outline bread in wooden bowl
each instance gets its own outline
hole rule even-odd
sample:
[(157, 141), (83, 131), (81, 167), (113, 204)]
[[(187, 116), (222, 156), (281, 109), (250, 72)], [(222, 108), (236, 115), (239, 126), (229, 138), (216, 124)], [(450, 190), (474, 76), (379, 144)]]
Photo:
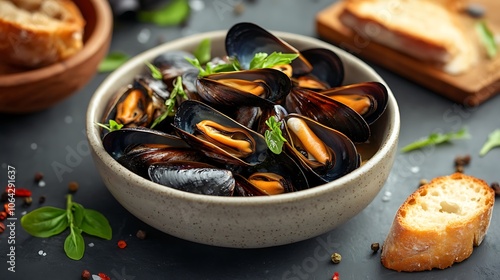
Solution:
[(456, 173), (451, 175), (436, 178), (421, 187), (407, 198), (397, 212), (395, 218), (382, 248), (381, 259), (383, 266), (392, 270), (408, 272), (430, 270), (434, 268), (444, 269), (464, 260), (472, 254), (474, 246), (479, 246), (484, 239), (490, 223), (495, 197), (493, 189), (484, 181), (461, 173)]
[(471, 19), (463, 15), (459, 1), (453, 0), (400, 0), (396, 1), (382, 0), (345, 0), (345, 6), (339, 18), (344, 25), (357, 32), (365, 39), (369, 39), (389, 47), (419, 60), (435, 65), (450, 74), (459, 74), (465, 72), (478, 62), (481, 54), (478, 41), (474, 32)]
[(0, 61), (23, 67), (35, 68), (47, 65), (66, 59), (82, 49), (85, 22), (79, 9), (71, 0), (0, 0)]

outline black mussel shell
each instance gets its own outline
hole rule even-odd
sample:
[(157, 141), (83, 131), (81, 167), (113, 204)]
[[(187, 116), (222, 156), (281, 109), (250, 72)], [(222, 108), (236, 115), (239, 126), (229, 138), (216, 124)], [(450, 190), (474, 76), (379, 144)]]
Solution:
[[(263, 136), (251, 130), (211, 107), (201, 102), (188, 100), (184, 102), (180, 105), (174, 118), (173, 126), (181, 138), (185, 140), (188, 144), (214, 160), (225, 164), (249, 166), (255, 165), (261, 163), (266, 160), (268, 151), (267, 145)], [(253, 152), (246, 157), (240, 158), (236, 157), (222, 148), (206, 140), (200, 138), (196, 136), (196, 125), (204, 120), (209, 120), (226, 127), (243, 131), (243, 133), (247, 134), (253, 139), (249, 139), (255, 143)]]
[(346, 105), (314, 91), (300, 88), (294, 88), (286, 98), (286, 108), (288, 112), (300, 114), (308, 117), (324, 125), (340, 131), (347, 136), (354, 142), (366, 142), (370, 136), (370, 128), (369, 126), (362, 116)]
[(124, 128), (107, 133), (102, 140), (105, 149), (115, 160), (123, 156), (131, 149), (139, 145), (148, 144), (160, 144), (167, 145), (171, 147), (181, 148), (185, 148), (189, 147), (180, 137), (147, 128), (138, 127), (136, 128)]
[[(336, 130), (323, 125), (311, 119), (304, 116), (291, 113), (284, 119), (287, 121), (292, 118), (297, 118), (304, 121), (317, 138), (330, 150), (331, 158), (327, 165), (328, 166), (318, 168), (316, 167), (312, 167), (304, 158), (298, 155), (304, 155), (305, 151), (301, 151), (296, 149), (294, 141), (292, 137), (290, 128), (287, 125), (285, 130), (287, 139), (288, 141), (284, 143), (287, 150), (301, 165), (304, 169), (309, 171), (320, 179), (322, 183), (329, 182), (349, 173), (360, 166), (361, 159), (354, 144), (347, 136)], [(309, 145), (316, 144), (311, 139), (303, 145)]]
[(341, 85), (344, 79), (344, 68), (343, 63), (339, 56), (334, 52), (328, 49), (320, 48), (315, 48), (311, 49), (301, 51), (301, 53), (311, 64), (313, 68), (310, 74), (308, 74), (317, 79), (321, 82), (326, 84), (327, 88), (336, 87)]
[[(288, 94), (292, 86), (290, 78), (281, 71), (273, 69), (258, 69), (254, 70), (246, 70), (213, 74), (198, 79), (196, 86), (198, 91), (198, 95), (204, 100), (213, 105), (236, 106), (273, 106), (275, 101), (282, 99)], [(256, 95), (236, 85), (239, 81), (243, 82), (250, 88), (259, 90), (260, 95)]]
[(171, 161), (164, 163), (159, 163), (151, 165), (148, 170), (151, 181), (169, 187), (184, 191), (198, 194), (222, 196), (232, 196), (235, 185), (235, 180), (231, 171), (213, 166), (205, 163), (184, 161)]
[(186, 72), (191, 71), (198, 73), (198, 69), (189, 62), (186, 58), (195, 59), (194, 55), (188, 52), (182, 51), (168, 51), (158, 56), (153, 60), (152, 64), (158, 68), (161, 72), (163, 76), (163, 79), (169, 86), (176, 77), (181, 76)]
[(258, 25), (251, 23), (243, 22), (235, 25), (228, 30), (225, 41), (226, 52), (228, 56), (236, 57), (244, 69), (248, 69), (251, 61), (256, 53), (263, 52), (269, 54), (273, 52), (292, 53), (299, 54), (299, 57), (292, 62), (293, 74), (297, 76), (303, 75), (311, 72), (312, 67), (308, 61), (302, 56), (298, 50), (283, 40), (278, 38)]
[(363, 82), (365, 83), (360, 83), (343, 86), (320, 91), (320, 93), (343, 103), (352, 108), (364, 118), (369, 125), (375, 122), (383, 113), (387, 107), (388, 97), (388, 92), (386, 87), (382, 83), (376, 82)]

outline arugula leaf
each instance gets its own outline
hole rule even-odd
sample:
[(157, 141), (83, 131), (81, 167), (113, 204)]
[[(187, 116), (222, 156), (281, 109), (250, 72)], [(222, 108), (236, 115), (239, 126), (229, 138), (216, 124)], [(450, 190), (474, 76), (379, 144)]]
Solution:
[(296, 54), (284, 54), (280, 52), (274, 52), (269, 55), (265, 53), (259, 53), (255, 54), (253, 59), (251, 60), (249, 68), (251, 69), (270, 68), (277, 65), (289, 64), (300, 55)]
[(109, 72), (110, 72), (116, 69), (126, 62), (130, 57), (130, 56), (122, 52), (110, 52), (100, 63), (98, 67), (98, 72), (102, 73)]
[(21, 217), (21, 226), (32, 236), (45, 238), (59, 234), (65, 230), (69, 225), (68, 221), (66, 217), (66, 210), (49, 206), (46, 206), (36, 209), (25, 215)]
[(496, 147), (500, 147), (500, 129), (496, 129), (491, 133), (490, 134), (487, 141), (484, 143), (481, 149), (479, 154), (480, 156), (484, 156), (492, 149)]
[(155, 66), (149, 62), (146, 61), (145, 64), (147, 65), (151, 72), (153, 78), (157, 80), (162, 80), (163, 78), (163, 76), (160, 70)]
[(278, 121), (276, 117), (272, 116), (270, 118), (266, 120), (266, 124), (270, 129), (266, 130), (265, 133), (265, 139), (268, 147), (272, 152), (276, 154), (280, 154), (282, 151), (283, 143), (288, 141), (283, 137), (281, 129), (281, 122)]
[(481, 20), (476, 23), (475, 27), (476, 31), (478, 34), (481, 42), (484, 46), (490, 59), (495, 57), (497, 54), (497, 44), (496, 44), (494, 35), (490, 29), (489, 28), (485, 20)]
[(204, 64), (210, 61), (211, 57), (211, 39), (207, 38), (201, 41), (194, 52), (193, 53), (196, 58), (199, 62), (200, 64)]
[(138, 16), (139, 21), (153, 23), (160, 26), (172, 26), (181, 24), (189, 16), (190, 10), (189, 4), (187, 0), (173, 0), (161, 8), (157, 10), (149, 11), (139, 11)]
[(99, 126), (110, 131), (110, 132), (121, 129), (123, 126), (123, 124), (119, 124), (115, 121), (111, 119), (110, 121), (109, 119), (109, 124), (107, 124), (95, 123)]
[(165, 101), (166, 109), (164, 113), (158, 117), (156, 118), (151, 126), (151, 128), (153, 128), (162, 121), (169, 115), (171, 115), (175, 114), (175, 112), (174, 108), (176, 104), (177, 98), (179, 96), (183, 99), (188, 99), (188, 98), (185, 92), (184, 92), (182, 80), (181, 76), (178, 76), (176, 80), (173, 82), (174, 88), (170, 94), (169, 98)]
[(431, 133), (427, 138), (423, 138), (409, 144), (401, 149), (402, 152), (408, 152), (413, 150), (422, 148), (427, 146), (440, 144), (442, 143), (449, 142), (456, 139), (460, 139), (467, 138), (470, 136), (467, 129), (465, 127), (455, 132), (451, 132), (443, 134), (441, 133)]

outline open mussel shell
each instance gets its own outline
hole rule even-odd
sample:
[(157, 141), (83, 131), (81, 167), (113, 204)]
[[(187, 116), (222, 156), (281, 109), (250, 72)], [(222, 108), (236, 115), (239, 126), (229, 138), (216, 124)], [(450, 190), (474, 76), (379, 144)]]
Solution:
[(387, 88), (382, 84), (378, 82), (363, 82), (365, 83), (360, 83), (336, 87), (320, 91), (320, 93), (347, 105), (361, 115), (369, 125), (373, 123), (383, 114), (387, 106), (388, 96)]
[(361, 115), (346, 105), (314, 91), (301, 88), (293, 88), (286, 100), (286, 108), (288, 112), (295, 113), (306, 116), (324, 125), (339, 131), (343, 133), (353, 141), (359, 143), (366, 142), (370, 136), (370, 128), (368, 124)]
[[(288, 152), (301, 164), (304, 169), (309, 171), (319, 179), (319, 183), (329, 182), (349, 173), (359, 167), (361, 160), (354, 144), (347, 136), (336, 130), (332, 129), (304, 116), (296, 114), (289, 114), (285, 119), (285, 133), (287, 140), (285, 146)], [(304, 125), (298, 129), (297, 124)]]
[(273, 106), (275, 101), (282, 99), (288, 94), (292, 86), (290, 78), (281, 71), (267, 68), (267, 69), (246, 70), (213, 74), (198, 79), (196, 85), (198, 91), (198, 95), (204, 100), (213, 105), (236, 106)]
[[(295, 78), (299, 81), (306, 81), (299, 84), (299, 86), (309, 88), (307, 81), (312, 80), (314, 85), (315, 83), (324, 84), (325, 88), (337, 87), (341, 85), (344, 79), (344, 68), (343, 63), (338, 55), (329, 49), (319, 48), (314, 48), (312, 49), (302, 50), (301, 53), (312, 65), (312, 71), (308, 75)], [(311, 86), (312, 90), (318, 87)]]
[(158, 68), (162, 74), (164, 80), (167, 84), (171, 84), (172, 80), (178, 76), (182, 76), (185, 72), (192, 71), (198, 73), (198, 69), (191, 64), (186, 58), (194, 59), (195, 58), (193, 54), (188, 52), (182, 51), (171, 51), (158, 55), (151, 63)]
[(278, 38), (266, 30), (256, 24), (244, 22), (236, 24), (228, 30), (225, 41), (226, 52), (228, 56), (236, 57), (244, 69), (249, 69), (249, 65), (255, 54), (261, 52), (269, 54), (273, 52), (292, 53), (299, 54), (298, 58), (294, 60), (291, 64), (293, 68), (293, 75), (298, 76), (311, 72), (312, 67), (308, 61), (301, 55), (299, 51), (285, 41)]
[(134, 128), (124, 128), (107, 133), (102, 140), (104, 148), (115, 160), (127, 154), (127, 152), (134, 147), (145, 144), (159, 144), (177, 148), (187, 148), (189, 147), (180, 137), (147, 128), (138, 127)]
[(183, 191), (199, 194), (222, 196), (232, 196), (235, 185), (235, 180), (231, 171), (200, 162), (182, 161), (171, 161), (164, 163), (159, 163), (151, 165), (148, 170), (150, 179), (154, 182)]
[[(263, 136), (251, 130), (211, 107), (201, 102), (188, 100), (184, 102), (180, 105), (174, 118), (173, 126), (181, 138), (185, 140), (189, 145), (216, 161), (226, 164), (241, 166), (251, 166), (259, 164), (266, 160), (268, 152), (267, 145)], [(202, 124), (206, 128), (206, 123), (210, 123), (209, 132), (204, 134), (200, 132), (199, 128)], [(213, 130), (213, 124), (219, 127)]]

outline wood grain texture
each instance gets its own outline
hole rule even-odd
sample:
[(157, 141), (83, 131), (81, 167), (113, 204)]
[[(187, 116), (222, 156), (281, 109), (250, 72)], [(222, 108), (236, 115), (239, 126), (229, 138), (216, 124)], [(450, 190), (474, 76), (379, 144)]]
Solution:
[[(354, 31), (342, 24), (338, 19), (344, 5), (342, 1), (332, 5), (318, 13), (316, 17), (316, 26), (318, 35), (322, 38), (335, 44), (359, 57), (375, 63), (390, 70), (455, 102), (468, 106), (477, 106), (500, 92), (500, 54), (494, 59), (483, 58), (480, 62), (467, 72), (456, 76), (447, 74), (435, 66), (418, 60), (373, 41), (361, 32)], [(486, 20), (495, 33), (500, 34), (500, 19), (495, 12), (500, 10), (500, 0), (475, 0), (474, 2), (482, 4), (486, 9)]]

